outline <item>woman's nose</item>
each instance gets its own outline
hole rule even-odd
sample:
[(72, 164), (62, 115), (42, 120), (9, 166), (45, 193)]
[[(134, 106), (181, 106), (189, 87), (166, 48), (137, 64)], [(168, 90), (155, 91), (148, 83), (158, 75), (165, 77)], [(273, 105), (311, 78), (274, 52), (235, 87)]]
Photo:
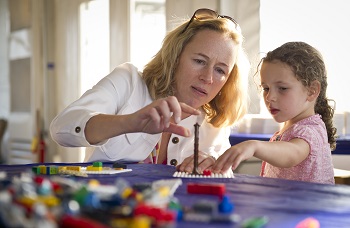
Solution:
[(202, 71), (199, 78), (201, 78), (199, 79), (206, 83), (209, 84), (213, 83), (213, 73), (211, 69), (206, 68), (206, 69)]

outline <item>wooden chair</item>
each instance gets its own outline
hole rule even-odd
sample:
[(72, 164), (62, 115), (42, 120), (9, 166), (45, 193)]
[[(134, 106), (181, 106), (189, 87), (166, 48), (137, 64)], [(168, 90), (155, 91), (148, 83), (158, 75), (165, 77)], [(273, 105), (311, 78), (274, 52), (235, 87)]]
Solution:
[(334, 168), (334, 172), (335, 182), (337, 184), (343, 184), (350, 185), (350, 171), (348, 170), (338, 169)]
[(6, 130), (7, 128), (8, 121), (4, 119), (0, 119), (0, 164), (4, 162), (2, 156), (2, 150), (1, 152), (3, 138)]

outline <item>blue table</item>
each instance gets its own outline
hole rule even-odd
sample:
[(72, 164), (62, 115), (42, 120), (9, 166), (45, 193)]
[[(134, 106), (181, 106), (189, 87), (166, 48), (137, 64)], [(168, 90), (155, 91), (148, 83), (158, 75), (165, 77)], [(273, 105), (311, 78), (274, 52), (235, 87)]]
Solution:
[[(208, 179), (190, 178), (183, 178), (182, 183), (175, 192), (175, 197), (177, 197), (182, 205), (190, 206), (199, 200), (205, 199), (214, 200), (213, 196), (207, 195), (202, 195), (188, 194), (186, 187), (188, 182), (206, 182), (225, 183), (227, 194), (235, 206), (235, 212), (240, 215), (242, 219), (249, 218), (253, 216), (268, 216), (269, 220), (266, 228), (294, 228), (299, 221), (312, 216), (320, 222), (322, 228), (333, 228), (350, 227), (350, 186), (342, 185), (327, 185), (268, 178), (263, 177), (239, 174), (235, 174), (235, 178), (229, 178), (222, 179), (212, 178)], [(156, 180), (173, 178), (175, 167), (163, 165), (141, 164), (128, 164), (128, 167), (133, 171), (114, 175), (91, 175), (88, 177), (72, 177), (79, 181), (85, 181), (92, 178), (97, 179), (104, 184), (112, 184), (117, 177), (122, 177), (131, 183), (137, 183), (152, 182)], [(39, 164), (30, 164), (26, 165), (0, 165), (0, 171), (6, 171), (9, 177), (13, 177), (25, 171), (31, 172), (30, 168)], [(223, 224), (208, 224), (180, 221), (176, 227), (191, 228), (201, 226), (201, 228), (240, 227), (240, 224), (233, 225)], [(56, 164), (45, 164), (48, 165), (79, 165), (84, 166), (91, 165), (91, 163), (68, 164), (64, 163)], [(112, 164), (104, 163), (107, 166)]]
[[(248, 140), (256, 140), (269, 141), (269, 140), (272, 135), (270, 134), (231, 134), (229, 139), (232, 146), (233, 145)], [(350, 155), (350, 139), (343, 137), (339, 137), (341, 138), (337, 139), (337, 143), (336, 150), (333, 151), (332, 154), (343, 155)]]

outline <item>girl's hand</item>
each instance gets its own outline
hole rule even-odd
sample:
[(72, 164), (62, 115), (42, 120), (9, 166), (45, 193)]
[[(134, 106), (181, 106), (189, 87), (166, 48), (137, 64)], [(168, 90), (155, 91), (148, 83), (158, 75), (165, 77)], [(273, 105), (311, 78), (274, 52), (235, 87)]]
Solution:
[(184, 103), (180, 103), (175, 96), (170, 96), (165, 98), (157, 100), (153, 102), (147, 106), (134, 113), (134, 121), (137, 125), (138, 130), (135, 131), (143, 132), (153, 134), (164, 132), (168, 132), (176, 134), (187, 137), (191, 135), (189, 129), (177, 125), (184, 117), (181, 115), (199, 115), (201, 112), (193, 108)]
[(233, 171), (234, 170), (235, 170), (241, 162), (250, 158), (254, 156), (255, 152), (255, 142), (254, 140), (250, 140), (235, 145), (230, 148), (227, 150), (220, 156), (212, 167), (212, 172), (215, 173), (223, 173), (227, 172), (231, 167)]
[[(215, 163), (216, 159), (212, 156), (209, 155), (202, 152), (199, 152), (198, 159), (198, 165), (197, 170), (199, 173), (203, 173), (204, 170), (208, 169)], [(192, 173), (193, 172), (194, 164), (194, 155), (192, 155), (188, 157), (184, 159), (184, 160), (181, 164), (176, 167), (177, 171)]]

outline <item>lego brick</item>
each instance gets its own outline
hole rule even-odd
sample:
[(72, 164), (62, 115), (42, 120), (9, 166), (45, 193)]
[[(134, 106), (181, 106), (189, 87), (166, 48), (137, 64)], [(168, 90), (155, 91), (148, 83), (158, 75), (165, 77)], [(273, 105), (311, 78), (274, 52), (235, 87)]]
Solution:
[(113, 164), (113, 168), (120, 168), (127, 169), (127, 165), (125, 164), (120, 163), (116, 162)]
[(206, 172), (202, 174), (194, 174), (185, 172), (181, 172), (177, 171), (173, 174), (173, 177), (184, 178), (234, 178), (234, 175), (232, 171), (230, 169), (230, 171), (224, 174), (214, 173), (210, 173)]
[(226, 190), (225, 188), (225, 184), (221, 183), (188, 183), (187, 186), (187, 192), (191, 194), (206, 194), (222, 196), (224, 195)]

